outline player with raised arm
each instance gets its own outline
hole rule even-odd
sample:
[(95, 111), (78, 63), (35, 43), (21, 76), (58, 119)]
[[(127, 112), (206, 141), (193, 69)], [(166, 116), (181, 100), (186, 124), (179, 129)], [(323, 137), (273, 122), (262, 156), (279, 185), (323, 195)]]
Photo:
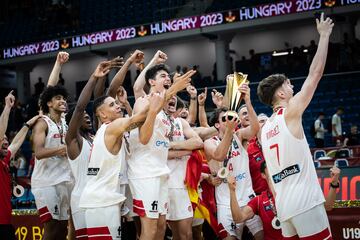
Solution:
[[(212, 171), (218, 172), (218, 177), (220, 177), (219, 172), (220, 169), (235, 177), (238, 182), (236, 190), (239, 204), (244, 207), (255, 195), (252, 186), (249, 168), (249, 161), (247, 152), (243, 144), (244, 140), (252, 138), (260, 129), (256, 114), (252, 106), (250, 99), (250, 89), (246, 83), (240, 86), (239, 90), (244, 96), (245, 103), (249, 112), (248, 114), (250, 123), (248, 127), (237, 129), (239, 122), (239, 118), (235, 117), (230, 120), (225, 114), (227, 109), (223, 107), (216, 109), (211, 124), (215, 126), (219, 131), (218, 135), (205, 141), (204, 148), (206, 154), (209, 161), (209, 165)], [(230, 193), (226, 181), (223, 175), (223, 180), (215, 189), (218, 218), (218, 222), (222, 224), (228, 233), (227, 239), (241, 238), (244, 224), (236, 225), (232, 219), (230, 207)], [(262, 224), (258, 216), (244, 223), (246, 224), (256, 239), (262, 239), (263, 233), (262, 228)]]
[[(128, 164), (128, 173), (129, 183), (133, 198), (134, 212), (140, 216), (141, 224), (141, 232), (140, 239), (163, 239), (166, 227), (166, 219), (168, 200), (168, 179), (169, 169), (167, 166), (167, 162), (169, 143), (169, 135), (171, 131), (171, 126), (169, 118), (162, 109), (164, 105), (160, 105), (158, 111), (149, 111), (143, 125), (137, 129), (130, 132), (129, 142), (131, 155)], [(190, 83), (190, 77), (196, 72), (191, 70), (182, 76), (174, 75), (174, 83), (171, 87), (171, 82), (168, 68), (163, 63), (150, 68), (146, 71), (145, 76), (151, 87), (150, 94), (159, 94), (166, 90), (165, 97), (165, 103), (179, 91), (187, 87)], [(141, 111), (149, 105), (149, 96), (138, 97), (134, 106), (134, 113)], [(137, 81), (141, 80), (139, 75)]]
[(79, 208), (79, 200), (86, 183), (86, 177), (90, 153), (93, 139), (92, 130), (92, 126), (90, 116), (86, 113), (85, 109), (90, 100), (93, 91), (98, 80), (106, 76), (112, 67), (120, 67), (121, 62), (114, 60), (101, 62), (91, 76), (81, 93), (75, 108), (69, 110), (65, 118), (69, 128), (66, 135), (65, 140), (67, 147), (67, 154), (75, 181), (74, 189), (71, 194), (71, 209), (75, 230), (75, 235), (77, 239), (87, 237), (85, 217), (85, 210)]
[(115, 239), (121, 239), (120, 213), (121, 203), (125, 200), (125, 196), (120, 192), (119, 176), (121, 168), (122, 162), (121, 156), (125, 158), (125, 145), (123, 139), (124, 133), (137, 127), (144, 122), (148, 109), (152, 110), (162, 104), (163, 98), (158, 94), (153, 94), (150, 98), (151, 103), (148, 108), (145, 108), (128, 118), (122, 118), (122, 114), (120, 106), (114, 98), (106, 95), (98, 98), (94, 101), (93, 108), (98, 121), (101, 125), (94, 138), (87, 172), (88, 180), (81, 195), (79, 207), (86, 209), (85, 216), (87, 227), (88, 238), (99, 236)]
[(292, 238), (331, 239), (330, 227), (324, 206), (325, 200), (320, 187), (308, 143), (305, 136), (302, 124), (302, 115), (309, 104), (312, 98), (324, 71), (327, 56), (329, 39), (334, 24), (330, 18), (325, 18), (322, 12), (320, 20), (316, 19), (317, 29), (320, 35), (318, 47), (310, 67), (308, 75), (300, 91), (293, 97), (293, 87), (290, 81), (286, 76), (279, 74), (271, 75), (260, 82), (258, 88), (258, 96), (262, 102), (272, 107), (274, 112), (262, 128), (261, 139), (262, 148), (269, 172), (276, 194), (276, 199), (275, 199), (278, 217), (281, 223), (282, 233), (285, 238)]
[(0, 197), (0, 235), (2, 239), (7, 240), (15, 240), (15, 230), (11, 223), (12, 213), (11, 201), (12, 195), (12, 186), (14, 182), (9, 171), (10, 158), (13, 158), (21, 146), (28, 132), (28, 131), (40, 116), (38, 115), (27, 121), (13, 139), (10, 145), (6, 136), (5, 133), (7, 129), (10, 111), (13, 106), (15, 102), (15, 97), (13, 96), (11, 91), (5, 98), (5, 106), (3, 111), (0, 117), (0, 149), (0, 190), (1, 188)]

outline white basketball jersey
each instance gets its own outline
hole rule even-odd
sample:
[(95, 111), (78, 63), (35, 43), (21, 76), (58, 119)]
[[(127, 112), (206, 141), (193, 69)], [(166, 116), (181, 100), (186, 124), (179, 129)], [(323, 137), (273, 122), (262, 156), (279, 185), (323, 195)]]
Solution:
[(130, 133), (129, 141), (130, 149), (130, 157), (128, 161), (128, 179), (137, 179), (142, 178), (155, 177), (169, 174), (169, 169), (167, 165), (167, 161), (169, 144), (168, 134), (170, 133), (171, 129), (171, 125), (170, 121), (164, 111), (160, 111), (157, 115), (155, 120), (153, 132), (152, 136), (149, 142), (145, 145), (141, 144), (139, 140), (139, 128), (134, 129)]
[(285, 221), (290, 218), (306, 211), (319, 204), (325, 202), (324, 197), (318, 181), (310, 150), (306, 138), (300, 139), (295, 138), (290, 132), (285, 121), (285, 107), (277, 111), (266, 123), (263, 127), (261, 136), (262, 148), (266, 162), (268, 171), (276, 193), (276, 205), (278, 216), (281, 221)]
[(84, 188), (86, 184), (87, 178), (87, 173), (90, 154), (92, 144), (88, 142), (85, 138), (82, 137), (83, 142), (80, 154), (73, 160), (69, 159), (69, 161), (73, 176), (75, 180), (75, 184), (71, 195), (71, 198), (80, 198), (81, 195)]
[(108, 124), (102, 124), (98, 130), (94, 138), (93, 145), (90, 155), (90, 160), (88, 165), (87, 178), (87, 182), (80, 199), (80, 208), (89, 208), (104, 207), (117, 204), (127, 199), (120, 192), (119, 176), (121, 167), (121, 159), (119, 158), (120, 150), (118, 154), (114, 155), (107, 150), (105, 143), (105, 134)]
[[(32, 187), (46, 187), (55, 185), (62, 182), (69, 181), (72, 179), (70, 166), (68, 162), (67, 157), (53, 156), (54, 157), (44, 158), (40, 160), (35, 159), (35, 163), (34, 170), (32, 175), (31, 182)], [(55, 122), (51, 120), (48, 116), (43, 116), (42, 118), (46, 123), (48, 127), (44, 147), (47, 148), (56, 148), (63, 144), (63, 143), (67, 129), (67, 126), (64, 119), (61, 117), (61, 128), (57, 126)]]
[[(221, 165), (225, 167), (229, 170), (229, 175), (234, 176), (236, 180), (236, 192), (237, 200), (240, 207), (245, 206), (249, 202), (251, 198), (256, 197), (252, 187), (252, 182), (249, 169), (249, 162), (248, 155), (246, 149), (242, 145), (235, 133), (231, 144), (231, 151), (229, 151), (227, 158), (224, 162), (221, 162)], [(230, 192), (226, 178), (219, 186), (215, 188), (216, 201), (217, 205), (222, 205), (230, 207)], [(214, 137), (215, 142), (218, 147), (221, 141), (218, 137)]]
[(129, 158), (129, 153), (128, 138), (128, 134), (124, 134), (124, 136), (122, 140), (122, 145), (119, 154), (119, 158), (121, 162), (121, 167), (119, 177), (119, 183), (120, 185), (124, 184), (128, 184), (128, 179), (127, 174), (128, 164), (127, 162)]
[[(186, 188), (186, 187), (184, 183), (186, 173), (187, 161), (189, 158), (189, 156), (184, 156), (184, 157), (173, 159), (169, 159), (167, 163), (170, 170), (168, 185), (169, 188)], [(182, 123), (179, 117), (174, 120), (173, 142), (181, 141), (185, 141), (186, 140), (184, 135)]]

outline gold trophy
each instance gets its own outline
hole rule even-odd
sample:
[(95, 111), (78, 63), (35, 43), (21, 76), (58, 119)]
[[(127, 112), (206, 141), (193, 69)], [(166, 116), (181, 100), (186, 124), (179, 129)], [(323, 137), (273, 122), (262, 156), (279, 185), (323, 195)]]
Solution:
[[(238, 89), (241, 85), (245, 83), (250, 83), (247, 79), (248, 74), (244, 74), (240, 72), (234, 72), (234, 74), (228, 75), (227, 78), (227, 84), (224, 99), (225, 99), (225, 103), (229, 110), (222, 116), (222, 121), (225, 122), (228, 118), (228, 120), (232, 120), (234, 118), (239, 118), (238, 113), (237, 113), (241, 103), (244, 97), (242, 93), (240, 93)], [(226, 179), (229, 175), (229, 171), (227, 167), (227, 163), (222, 167), (218, 170), (217, 175), (219, 177), (222, 179)], [(231, 147), (230, 145), (229, 151), (231, 151)]]
[(228, 75), (227, 78), (227, 82), (225, 94), (224, 98), (225, 100), (226, 106), (228, 107), (229, 111), (226, 112), (223, 117), (226, 121), (226, 119), (230, 120), (234, 118), (234, 117), (238, 118), (238, 114), (237, 111), (244, 97), (238, 90), (241, 85), (245, 83), (249, 83), (249, 81), (247, 78), (248, 75), (240, 72), (234, 72), (234, 74)]

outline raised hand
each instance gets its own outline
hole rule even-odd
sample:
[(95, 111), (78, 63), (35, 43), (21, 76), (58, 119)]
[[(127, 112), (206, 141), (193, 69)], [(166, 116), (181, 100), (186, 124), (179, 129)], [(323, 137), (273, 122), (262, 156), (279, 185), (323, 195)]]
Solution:
[(203, 92), (199, 95), (198, 96), (198, 102), (200, 106), (203, 106), (205, 103), (207, 96), (207, 87), (206, 86), (204, 92)]
[(212, 97), (212, 98), (213, 103), (218, 107), (216, 108), (220, 108), (223, 104), (223, 101), (224, 97), (222, 93), (217, 91), (216, 89), (213, 89), (211, 93)]
[(175, 73), (174, 77), (173, 78), (173, 82), (179, 86), (180, 90), (184, 89), (190, 85), (191, 77), (197, 72), (194, 70), (189, 70), (189, 71), (182, 75)]
[(6, 107), (11, 108), (14, 106), (15, 100), (15, 96), (13, 94), (13, 90), (11, 90), (9, 94), (5, 97), (5, 101)]
[(334, 24), (331, 18), (327, 17), (324, 21), (324, 13), (321, 13), (320, 19), (321, 20), (317, 19), (316, 20), (317, 29), (320, 35), (327, 35), (329, 36), (331, 34)]
[(135, 50), (135, 52), (131, 54), (131, 55), (128, 60), (133, 64), (133, 63), (137, 65), (137, 66), (142, 63), (143, 63), (144, 59), (144, 54), (143, 52), (139, 50)]
[(127, 93), (124, 87), (122, 86), (120, 86), (117, 91), (117, 98), (121, 104), (125, 104), (127, 101)]
[(153, 61), (155, 65), (160, 64), (161, 64), (165, 63), (167, 59), (167, 55), (163, 52), (159, 50), (158, 50), (154, 56), (152, 60), (152, 63)]
[(236, 189), (236, 180), (234, 176), (228, 176), (227, 180), (230, 191), (235, 191)]
[(109, 61), (103, 61), (99, 63), (93, 74), (94, 77), (99, 78), (105, 77), (110, 71), (113, 68), (121, 68), (124, 63), (122, 57), (117, 57)]
[(330, 173), (331, 181), (333, 184), (337, 184), (339, 181), (340, 172), (341, 172), (339, 168), (334, 165), (330, 170)]
[(66, 52), (61, 51), (61, 52), (58, 53), (56, 61), (62, 65), (62, 64), (66, 63), (69, 59), (69, 54)]
[(191, 98), (196, 98), (197, 96), (197, 90), (194, 86), (190, 85), (186, 88), (186, 89), (189, 94)]
[(149, 99), (149, 110), (151, 110), (158, 113), (162, 109), (165, 102), (165, 91), (164, 91), (160, 93), (151, 93)]
[(245, 83), (241, 85), (238, 90), (242, 95), (243, 99), (244, 97), (245, 102), (249, 101), (250, 99), (250, 89), (247, 83)]

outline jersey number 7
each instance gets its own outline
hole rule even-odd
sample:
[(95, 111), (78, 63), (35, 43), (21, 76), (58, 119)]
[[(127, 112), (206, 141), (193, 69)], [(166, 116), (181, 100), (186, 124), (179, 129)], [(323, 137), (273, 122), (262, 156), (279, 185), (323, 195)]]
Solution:
[(276, 151), (276, 155), (278, 163), (280, 166), (279, 157), (279, 148), (278, 144), (274, 144), (270, 146), (270, 150), (275, 149)]

